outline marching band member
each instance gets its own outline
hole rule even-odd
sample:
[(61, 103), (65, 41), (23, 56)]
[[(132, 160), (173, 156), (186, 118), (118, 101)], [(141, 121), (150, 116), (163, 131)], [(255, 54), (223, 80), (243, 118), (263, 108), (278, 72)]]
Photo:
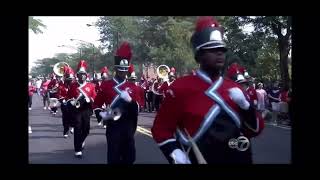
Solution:
[(146, 90), (146, 100), (148, 108), (148, 111), (151, 113), (154, 109), (153, 97), (154, 95), (152, 89), (153, 82), (150, 80), (147, 81)]
[[(96, 84), (96, 91), (98, 95), (99, 91), (101, 91), (101, 87), (102, 83), (103, 83), (107, 82), (108, 78), (108, 69), (105, 65), (101, 70), (100, 76), (101, 78), (102, 79), (98, 78), (98, 84)], [(97, 107), (95, 111), (94, 110), (98, 123), (99, 127), (103, 122), (103, 127), (106, 128), (106, 125), (102, 120), (101, 116), (98, 114), (103, 110), (105, 110), (104, 106), (102, 106), (101, 109), (97, 109)]]
[(170, 69), (169, 76), (168, 74), (169, 79), (163, 83), (159, 89), (159, 90), (163, 97), (164, 99), (166, 96), (167, 90), (168, 90), (170, 85), (174, 82), (175, 78), (175, 70), (173, 67)]
[(251, 79), (250, 77), (249, 79), (249, 75), (245, 68), (236, 63), (232, 63), (229, 67), (227, 73), (227, 77), (234, 81), (238, 83), (245, 89), (249, 96), (250, 101), (251, 101), (256, 108), (257, 105), (257, 94), (255, 89), (252, 85), (253, 83)]
[(115, 76), (111, 79), (102, 84), (101, 90), (97, 95), (94, 102), (94, 108), (100, 108), (105, 103), (111, 110), (120, 109), (121, 115), (119, 119), (115, 120), (115, 118), (106, 112), (102, 112), (99, 114), (103, 119), (107, 121), (106, 135), (108, 147), (107, 155), (108, 163), (111, 164), (133, 164), (135, 160), (135, 146), (134, 135), (137, 127), (138, 109), (138, 104), (139, 98), (137, 86), (135, 84), (126, 82), (126, 77), (132, 55), (130, 46), (128, 42), (123, 42), (117, 51), (115, 57)]
[(139, 92), (139, 98), (138, 102), (139, 108), (139, 112), (141, 112), (141, 111), (144, 107), (145, 102), (144, 97), (144, 89), (136, 82), (137, 76), (135, 75), (134, 68), (133, 64), (131, 64), (128, 69), (128, 83), (132, 83), (136, 85)]
[[(200, 17), (197, 22), (196, 30), (192, 36), (191, 41), (193, 48), (196, 62), (200, 64), (200, 68), (197, 72), (195, 76), (191, 75), (185, 76), (178, 79), (170, 86), (166, 97), (155, 119), (152, 129), (152, 133), (153, 137), (170, 163), (181, 164), (199, 163), (197, 158), (199, 153), (194, 146), (198, 147), (207, 163), (252, 163), (251, 153), (250, 149), (243, 151), (228, 147), (230, 139), (242, 136), (242, 129), (255, 131), (260, 128), (256, 123), (255, 111), (246, 96), (240, 85), (228, 79), (223, 78), (220, 74), (223, 68), (225, 61), (226, 45), (223, 39), (222, 30), (217, 21), (211, 17)], [(193, 151), (189, 151), (192, 146)], [(188, 134), (192, 137), (187, 136)]]
[(264, 120), (261, 113), (257, 110), (257, 94), (255, 89), (252, 90), (249, 85), (250, 81), (249, 75), (245, 68), (236, 63), (234, 63), (230, 65), (227, 71), (227, 77), (239, 84), (245, 91), (246, 98), (250, 100), (250, 103), (254, 109), (258, 111), (256, 111), (256, 124), (258, 124), (259, 125), (258, 132), (247, 131), (243, 131), (243, 132), (248, 138), (256, 136), (254, 135), (256, 134), (260, 134), (260, 133), (264, 128)]
[(68, 92), (68, 99), (74, 99), (69, 102), (76, 107), (73, 113), (74, 115), (73, 119), (74, 123), (74, 140), (75, 156), (78, 158), (82, 158), (82, 151), (85, 144), (85, 140), (89, 133), (90, 127), (90, 118), (92, 111), (91, 105), (93, 102), (96, 95), (95, 87), (93, 83), (86, 82), (88, 73), (86, 71), (87, 67), (87, 63), (83, 60), (81, 60), (78, 65), (77, 69), (77, 73), (76, 75), (78, 80), (70, 85), (70, 89)]
[[(62, 80), (59, 86), (58, 95), (60, 104), (61, 104), (62, 119), (62, 123), (64, 128), (63, 133), (63, 135), (66, 139), (68, 136), (69, 128), (72, 127), (72, 119), (73, 107), (71, 107), (67, 100), (68, 91), (69, 91), (71, 83), (73, 83), (74, 78), (74, 73), (71, 67), (70, 67), (66, 65), (62, 68), (64, 68), (64, 83)], [(70, 132), (73, 133), (73, 128), (71, 128)]]
[(147, 111), (147, 96), (148, 82), (143, 74), (140, 79), (140, 85), (139, 83), (140, 87), (143, 89), (144, 97), (143, 95), (144, 99), (143, 97), (144, 101), (144, 110), (142, 111)]
[(58, 88), (59, 86), (58, 81), (55, 74), (53, 72), (51, 75), (51, 80), (49, 84), (48, 85), (48, 96), (50, 103), (49, 108), (50, 106), (51, 113), (54, 115), (56, 115), (57, 109), (56, 103)]
[(162, 78), (157, 77), (157, 79), (155, 81), (152, 86), (153, 92), (153, 103), (156, 111), (158, 112), (159, 108), (160, 108), (160, 104), (162, 104), (163, 95), (161, 94), (160, 89), (160, 88), (164, 82)]

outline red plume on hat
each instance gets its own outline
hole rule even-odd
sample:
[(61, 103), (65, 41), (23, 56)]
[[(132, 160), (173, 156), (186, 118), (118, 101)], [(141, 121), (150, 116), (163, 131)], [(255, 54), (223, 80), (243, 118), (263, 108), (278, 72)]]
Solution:
[(71, 67), (67, 66), (64, 66), (64, 77), (67, 78), (74, 78), (74, 72)]
[(218, 27), (219, 25), (218, 21), (211, 16), (203, 16), (199, 17), (196, 23), (196, 32), (199, 32), (208, 27)]
[(106, 73), (108, 73), (108, 69), (105, 65), (101, 70), (101, 74)]
[(236, 63), (232, 63), (228, 69), (227, 73), (227, 77), (228, 77), (236, 82), (240, 83), (245, 82), (246, 82), (245, 78), (244, 77), (245, 68)]
[(236, 63), (232, 63), (229, 67), (227, 72), (227, 76), (232, 79), (236, 74), (240, 73), (239, 68), (240, 70), (240, 65)]
[(80, 72), (86, 73), (87, 66), (87, 62), (86, 64), (85, 60), (80, 60), (79, 64), (78, 62), (77, 70), (78, 74)]
[(129, 69), (128, 67), (128, 72), (130, 75), (133, 71), (134, 73), (134, 68), (133, 64), (130, 64)]
[(128, 67), (128, 72), (130, 75), (129, 79), (136, 79), (137, 78), (134, 71), (134, 67), (133, 64), (130, 64), (129, 69)]
[(125, 41), (125, 42), (122, 43), (116, 53), (116, 56), (118, 56), (124, 59), (127, 59), (129, 61), (131, 59), (132, 55), (131, 48), (129, 43)]

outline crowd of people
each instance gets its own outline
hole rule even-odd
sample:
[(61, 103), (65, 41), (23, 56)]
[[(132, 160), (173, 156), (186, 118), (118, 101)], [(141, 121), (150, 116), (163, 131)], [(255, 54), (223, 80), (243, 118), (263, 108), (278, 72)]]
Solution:
[[(29, 110), (32, 110), (32, 97), (34, 92), (43, 97), (43, 110), (49, 109), (54, 117), (59, 106), (61, 109), (63, 130), (62, 134), (67, 139), (69, 132), (74, 134), (74, 143), (75, 157), (82, 158), (85, 141), (90, 132), (90, 116), (96, 116), (98, 124), (106, 128), (106, 135), (108, 147), (107, 156), (108, 164), (133, 164), (135, 160), (135, 146), (134, 135), (136, 131), (139, 112), (157, 112), (152, 129), (152, 136), (169, 162), (176, 164), (199, 164), (199, 153), (193, 149), (192, 141), (196, 142), (206, 163), (252, 163), (251, 147), (245, 151), (230, 148), (227, 143), (230, 139), (244, 136), (250, 139), (259, 135), (264, 127), (265, 113), (270, 103), (275, 122), (279, 113), (289, 111), (280, 103), (285, 102), (290, 104), (290, 96), (288, 91), (280, 91), (276, 83), (272, 89), (265, 90), (263, 85), (260, 81), (256, 86), (253, 79), (242, 65), (235, 63), (230, 65), (224, 77), (222, 71), (225, 61), (225, 54), (228, 48), (223, 40), (223, 32), (218, 22), (211, 17), (200, 17), (196, 24), (196, 29), (191, 39), (193, 47), (195, 60), (200, 65), (198, 70), (193, 72), (189, 75), (177, 78), (175, 68), (169, 68), (165, 74), (152, 79), (143, 75), (138, 83), (131, 60), (132, 56), (131, 45), (127, 42), (123, 42), (117, 50), (114, 59), (114, 76), (110, 76), (107, 67), (102, 68), (100, 73), (95, 74), (92, 80), (88, 79), (87, 62), (81, 59), (75, 73), (69, 65), (62, 66), (63, 75), (50, 74), (49, 79), (45, 78), (29, 82)], [(29, 125), (29, 132), (32, 132)]]

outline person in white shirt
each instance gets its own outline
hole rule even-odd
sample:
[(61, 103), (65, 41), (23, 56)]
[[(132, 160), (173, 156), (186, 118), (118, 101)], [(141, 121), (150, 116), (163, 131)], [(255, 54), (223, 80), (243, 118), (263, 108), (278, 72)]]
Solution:
[(258, 83), (258, 89), (256, 89), (257, 97), (257, 110), (261, 112), (263, 112), (265, 109), (265, 104), (267, 96), (267, 94), (265, 90), (263, 89), (263, 85), (262, 83)]
[(38, 95), (40, 96), (40, 90), (42, 82), (43, 81), (39, 78), (36, 82), (36, 90)]

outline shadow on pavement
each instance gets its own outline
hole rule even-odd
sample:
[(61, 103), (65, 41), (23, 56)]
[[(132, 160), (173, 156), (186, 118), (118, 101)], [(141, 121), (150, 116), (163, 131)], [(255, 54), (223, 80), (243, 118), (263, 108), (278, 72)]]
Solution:
[(33, 153), (29, 153), (29, 164), (106, 164), (107, 162), (107, 158), (106, 144), (97, 144), (95, 145), (86, 145), (85, 149), (83, 151), (83, 155), (82, 159), (77, 159), (79, 158), (74, 157), (74, 149), (58, 150), (50, 152)]
[(168, 164), (167, 160), (166, 159), (160, 150), (158, 146), (151, 137), (144, 135), (140, 133), (136, 133), (135, 137), (136, 153), (136, 160), (135, 164)]

